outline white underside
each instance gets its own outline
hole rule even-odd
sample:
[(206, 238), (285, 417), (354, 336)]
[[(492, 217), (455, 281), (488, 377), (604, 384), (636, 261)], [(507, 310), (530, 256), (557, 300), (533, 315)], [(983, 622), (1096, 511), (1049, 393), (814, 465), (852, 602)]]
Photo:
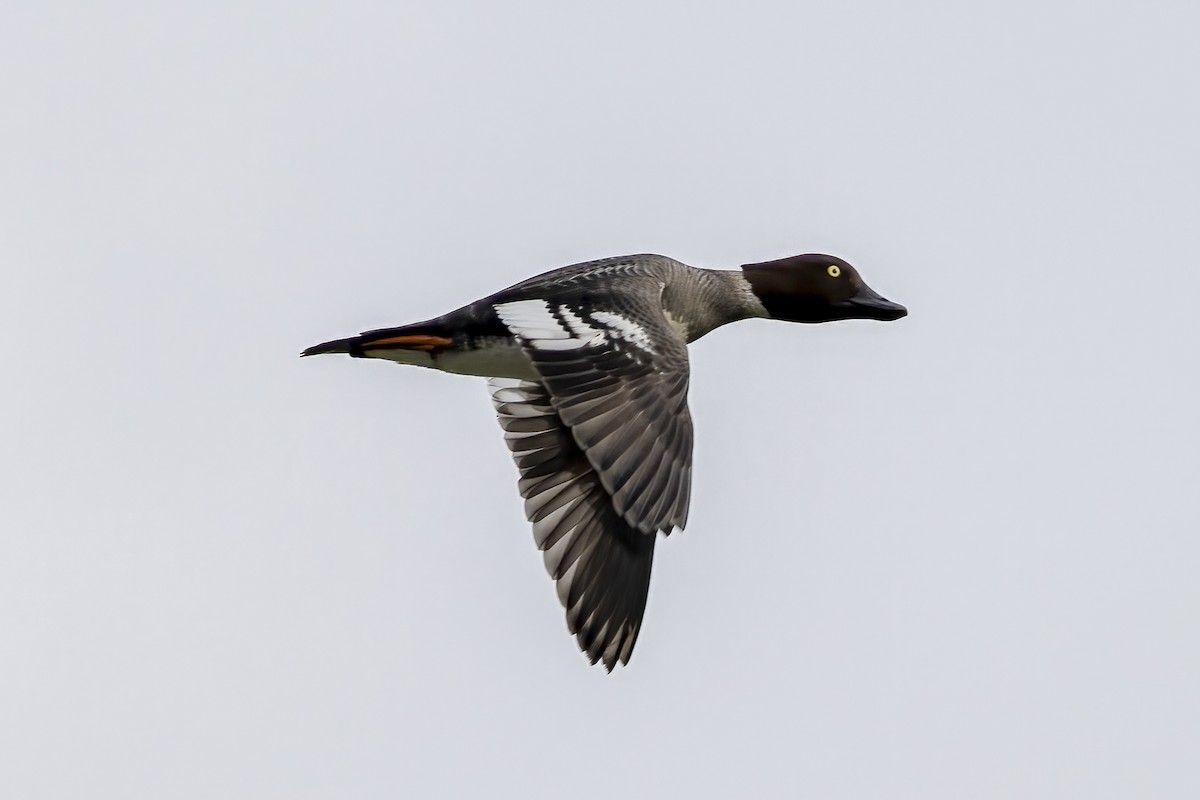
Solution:
[(500, 377), (536, 381), (540, 380), (531, 362), (519, 345), (510, 340), (497, 340), (487, 347), (468, 352), (447, 351), (435, 357), (427, 352), (408, 350), (364, 350), (365, 356), (434, 369), (450, 373), (486, 377)]

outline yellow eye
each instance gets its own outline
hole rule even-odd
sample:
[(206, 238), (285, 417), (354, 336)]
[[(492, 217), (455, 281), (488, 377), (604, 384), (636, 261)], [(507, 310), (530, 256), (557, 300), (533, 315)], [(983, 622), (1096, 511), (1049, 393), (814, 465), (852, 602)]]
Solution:
[(841, 275), (841, 268), (837, 265), (831, 265), (827, 268), (827, 272), (831, 277), (836, 278)]

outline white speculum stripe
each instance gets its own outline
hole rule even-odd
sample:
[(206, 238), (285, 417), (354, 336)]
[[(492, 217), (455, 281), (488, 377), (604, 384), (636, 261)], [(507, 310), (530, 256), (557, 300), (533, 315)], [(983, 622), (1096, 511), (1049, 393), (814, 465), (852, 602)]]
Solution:
[(596, 311), (591, 314), (593, 319), (605, 325), (619, 338), (643, 349), (653, 352), (650, 337), (642, 326), (622, 315), (611, 312)]
[(558, 309), (559, 313), (565, 321), (572, 334), (578, 338), (592, 338), (596, 336), (602, 336), (602, 332), (592, 327), (575, 314), (571, 309), (564, 305), (560, 305)]
[(594, 326), (565, 304), (557, 306), (557, 316), (551, 309), (551, 305), (546, 300), (523, 300), (498, 305), (494, 307), (503, 322), (512, 332), (537, 349), (546, 350), (570, 350), (603, 344), (610, 336), (654, 354), (651, 338), (643, 326), (618, 313), (605, 311), (590, 311), (590, 321), (600, 323), (603, 329)]
[(551, 313), (549, 304), (543, 300), (525, 300), (496, 305), (495, 310), (503, 323), (516, 334), (531, 339), (569, 339), (569, 333), (562, 328), (555, 316)]

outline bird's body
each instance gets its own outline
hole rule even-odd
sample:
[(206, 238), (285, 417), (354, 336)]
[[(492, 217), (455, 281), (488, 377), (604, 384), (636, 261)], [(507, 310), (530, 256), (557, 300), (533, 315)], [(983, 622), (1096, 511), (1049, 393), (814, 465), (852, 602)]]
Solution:
[(496, 411), (521, 475), (519, 485), (536, 540), (567, 612), (568, 626), (594, 664), (601, 660), (608, 669), (628, 660), (642, 620), (656, 534), (685, 526), (690, 492), (692, 425), (686, 402), (689, 372), (686, 345), (722, 325), (753, 316), (816, 322), (850, 318), (896, 319), (907, 312), (870, 291), (847, 262), (827, 255), (807, 255), (730, 270), (697, 269), (660, 255), (640, 255), (597, 260), (544, 273), (434, 319), (317, 345), (303, 354), (344, 353), (488, 378)]
[(640, 322), (652, 331), (663, 317), (667, 320), (667, 330), (657, 332), (689, 343), (720, 325), (741, 319), (768, 315), (739, 271), (701, 270), (662, 256), (644, 255), (600, 260), (558, 269), (535, 277), (434, 319), (409, 325), (366, 332), (361, 336), (319, 345), (311, 351), (346, 352), (354, 356), (381, 358), (458, 374), (541, 381), (518, 337), (504, 321), (499, 306), (535, 314), (533, 303), (546, 302), (555, 306), (546, 310), (553, 325), (561, 324), (560, 309), (586, 313), (592, 309), (626, 318), (631, 325), (649, 313), (650, 319)]

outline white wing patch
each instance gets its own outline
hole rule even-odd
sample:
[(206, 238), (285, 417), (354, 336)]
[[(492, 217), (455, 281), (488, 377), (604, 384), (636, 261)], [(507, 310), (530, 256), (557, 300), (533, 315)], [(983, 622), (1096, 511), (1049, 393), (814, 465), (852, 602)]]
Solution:
[(653, 353), (654, 349), (649, 334), (643, 326), (617, 313), (602, 311), (594, 311), (591, 315), (593, 319), (608, 327), (617, 338), (621, 339), (648, 352)]
[(547, 301), (535, 299), (499, 304), (494, 307), (501, 320), (514, 334), (529, 340), (565, 340), (572, 337), (553, 314)]
[(592, 327), (575, 314), (572, 310), (565, 306), (560, 305), (558, 310), (560, 314), (573, 334), (578, 338), (592, 339), (598, 336), (604, 336), (603, 332)]
[(544, 300), (524, 300), (500, 304), (494, 307), (501, 320), (512, 333), (536, 349), (545, 350), (570, 350), (603, 343), (607, 335), (605, 331), (592, 326), (565, 305), (558, 305), (556, 314), (549, 302)]

